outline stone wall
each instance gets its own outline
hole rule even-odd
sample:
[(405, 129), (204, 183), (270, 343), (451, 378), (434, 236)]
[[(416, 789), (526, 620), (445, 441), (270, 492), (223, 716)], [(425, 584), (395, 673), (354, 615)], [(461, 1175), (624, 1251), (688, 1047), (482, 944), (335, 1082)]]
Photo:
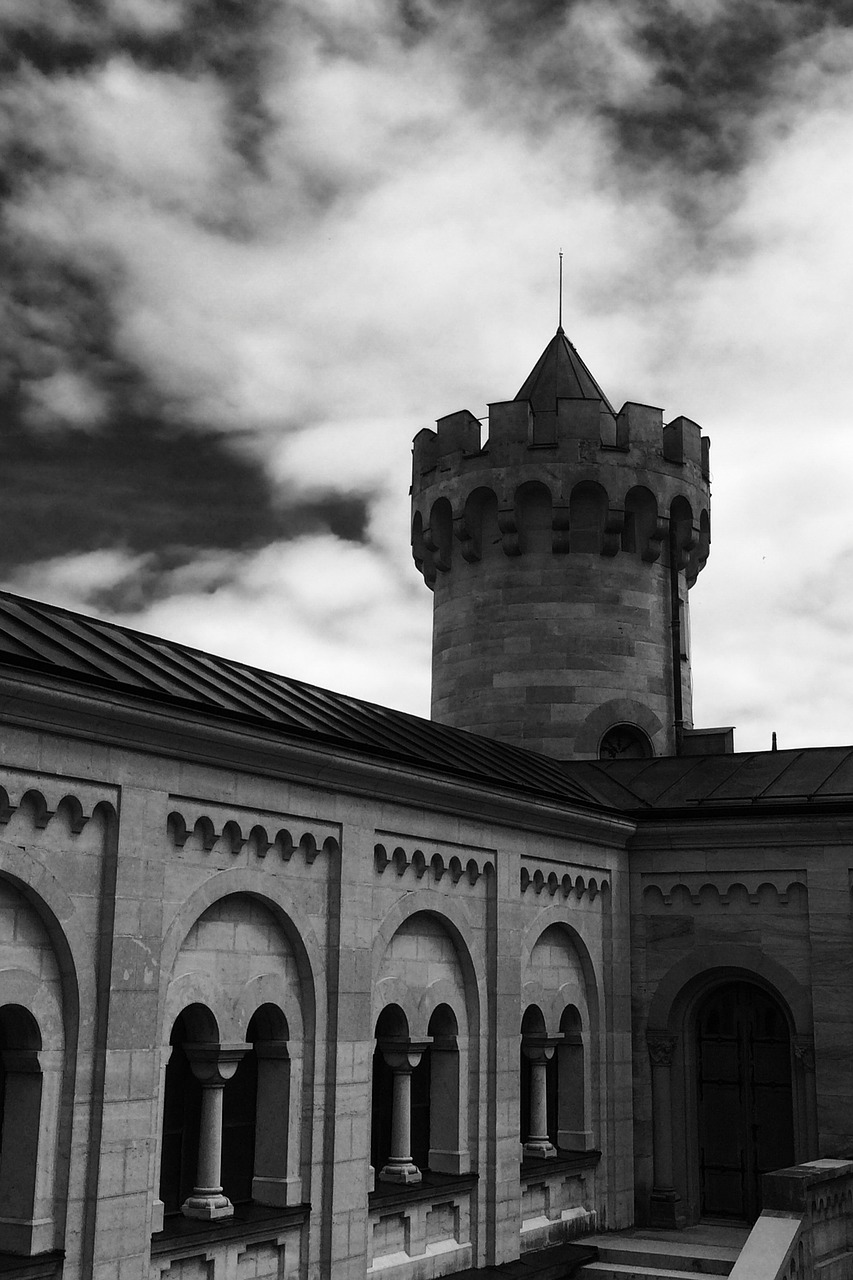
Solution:
[[(853, 1144), (853, 1099), (843, 1064), (853, 1052), (851, 989), (847, 977), (853, 946), (850, 892), (849, 822), (841, 817), (793, 814), (783, 818), (769, 815), (651, 823), (632, 841), (631, 866), (634, 1027), (634, 1093), (637, 1214), (647, 1221), (655, 1179), (655, 1153), (663, 1128), (669, 1126), (672, 1142), (672, 1181), (684, 1219), (696, 1222), (701, 1210), (697, 1176), (695, 1021), (700, 1002), (723, 982), (746, 982), (770, 994), (783, 1012), (789, 1038), (795, 1160), (842, 1155)], [(666, 1117), (656, 1116), (652, 1101), (656, 1070), (670, 1094)]]
[[(579, 1217), (627, 1225), (631, 1210), (628, 970), (612, 953), (627, 931), (627, 898), (620, 850), (628, 826), (392, 770), (363, 771), (331, 752), (322, 768), (293, 748), (266, 743), (266, 766), (246, 768), (244, 735), (218, 734), (214, 753), (204, 732), (168, 730), (168, 749), (153, 750), (150, 733), (103, 715), (96, 736), (12, 728), (3, 738), (4, 841), (0, 846), (0, 1022), (9, 1051), (34, 1054), (31, 1076), (42, 1084), (14, 1143), (39, 1142), (39, 1184), (10, 1227), (0, 1207), (0, 1251), (65, 1251), (64, 1280), (158, 1280), (162, 1277), (364, 1276), (366, 1269), (426, 1280), (460, 1268), (516, 1258), (523, 1246), (522, 1209), (519, 1049), (523, 1005), (536, 983), (560, 1034), (558, 1003), (577, 1009), (585, 1075), (580, 1159), (587, 1173), (550, 1179), (548, 1242), (576, 1233)], [(255, 1129), (254, 1208), (211, 1220), (174, 1219), (160, 1198), (167, 1071), (174, 1052), (208, 1072), (200, 1086), (224, 1091), (246, 1054), (257, 1057), (258, 1095), (277, 1099)], [(391, 1004), (404, 1010), (412, 1039), (435, 1041), (435, 1010), (451, 1010), (456, 1031), (440, 1047), (456, 1054), (456, 1119), (434, 1127), (430, 1187), (389, 1187), (370, 1166), (371, 1080), (377, 1018)], [(16, 1007), (29, 1010), (40, 1042), (29, 1047)], [(5, 1057), (7, 1083), (19, 1061)]]

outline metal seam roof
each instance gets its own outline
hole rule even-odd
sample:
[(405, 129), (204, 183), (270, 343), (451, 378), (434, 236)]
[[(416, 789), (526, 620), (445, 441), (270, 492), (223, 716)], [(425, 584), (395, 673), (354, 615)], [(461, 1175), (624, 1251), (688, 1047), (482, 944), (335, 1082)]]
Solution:
[[(655, 810), (719, 811), (724, 808), (747, 805), (756, 810), (801, 804), (853, 802), (853, 746), (808, 748), (636, 761), (592, 761), (563, 765), (580, 782), (596, 790), (596, 777), (608, 785), (600, 790), (611, 806), (627, 811), (642, 811), (651, 816)], [(667, 785), (658, 785), (662, 773)]]
[(258, 722), (284, 733), (329, 743), (495, 788), (525, 792), (564, 802), (602, 807), (602, 799), (595, 789), (568, 775), (560, 763), (528, 751), (246, 665), (41, 602), (0, 591), (0, 666), (38, 671), (49, 676), (166, 704), (178, 703), (204, 713)]

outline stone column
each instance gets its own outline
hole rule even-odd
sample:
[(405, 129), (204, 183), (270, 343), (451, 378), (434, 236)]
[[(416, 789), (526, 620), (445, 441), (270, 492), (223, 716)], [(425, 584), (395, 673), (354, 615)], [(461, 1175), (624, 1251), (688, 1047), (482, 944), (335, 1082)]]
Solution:
[(413, 1162), (410, 1149), (411, 1143), (411, 1074), (420, 1061), (429, 1042), (401, 1041), (380, 1041), (380, 1048), (387, 1064), (393, 1072), (391, 1152), (387, 1163), (377, 1175), (380, 1181), (414, 1184), (421, 1181), (421, 1172)]
[(653, 1187), (650, 1204), (650, 1221), (653, 1226), (673, 1228), (683, 1225), (683, 1216), (680, 1211), (680, 1198), (673, 1185), (673, 1154), (671, 1086), (671, 1068), (677, 1037), (668, 1033), (648, 1031), (647, 1038), (651, 1064), (652, 1086), (653, 1148)]
[(194, 1074), (202, 1085), (202, 1090), (196, 1184), (191, 1195), (182, 1206), (183, 1216), (208, 1220), (233, 1216), (233, 1205), (223, 1193), (221, 1182), (222, 1116), (223, 1089), (228, 1080), (232, 1078), (241, 1059), (251, 1048), (250, 1043), (234, 1044), (185, 1044), (184, 1049)]
[(530, 1092), (530, 1111), (528, 1121), (528, 1137), (524, 1145), (524, 1155), (540, 1158), (550, 1158), (556, 1156), (556, 1149), (550, 1141), (548, 1134), (547, 1111), (547, 1063), (553, 1056), (557, 1042), (556, 1038), (538, 1035), (524, 1035), (521, 1048), (531, 1065)]

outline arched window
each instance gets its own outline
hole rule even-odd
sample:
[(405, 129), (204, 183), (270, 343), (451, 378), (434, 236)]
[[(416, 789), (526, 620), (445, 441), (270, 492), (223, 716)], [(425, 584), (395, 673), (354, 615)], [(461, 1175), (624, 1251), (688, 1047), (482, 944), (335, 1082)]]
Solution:
[(224, 1087), (223, 1097), (221, 1179), (223, 1192), (233, 1204), (247, 1203), (253, 1199), (253, 1181), (255, 1164), (256, 1120), (258, 1101), (258, 1058), (254, 1046), (241, 1059), (234, 1074)]
[(10, 1247), (16, 1252), (29, 1253), (36, 1209), (43, 1080), (39, 1055), (42, 1045), (40, 1031), (33, 1015), (22, 1006), (10, 1004), (0, 1008), (0, 1219), (10, 1220), (3, 1227), (18, 1224), (17, 1239), (14, 1232), (3, 1230), (1, 1247)]
[(383, 1042), (395, 1040), (403, 1041), (408, 1039), (408, 1022), (398, 1005), (388, 1005), (381, 1011), (375, 1027), (376, 1042), (373, 1058), (371, 1122), (371, 1164), (377, 1173), (387, 1165), (391, 1152), (393, 1073), (383, 1049)]
[(645, 560), (655, 560), (660, 554), (660, 538), (658, 534), (658, 511), (657, 502), (651, 491), (642, 486), (637, 486), (628, 491), (625, 500), (625, 518), (621, 538), (621, 547), (623, 551), (639, 554)]
[(531, 1005), (525, 1010), (521, 1027), (520, 1090), (520, 1137), (526, 1156), (547, 1157), (554, 1156), (557, 1118), (556, 1097), (556, 1063), (554, 1059), (555, 1039), (547, 1036), (544, 1018), (538, 1006)]
[(553, 540), (553, 524), (552, 495), (546, 485), (536, 481), (532, 481), (521, 485), (515, 493), (515, 506), (521, 550), (525, 553), (545, 552), (551, 555)]
[[(246, 1148), (251, 1147), (253, 1157), (248, 1192), (235, 1186), (235, 1193), (258, 1203), (281, 1206), (298, 1202), (301, 1198), (298, 1132), (299, 1081), (295, 1077), (287, 1019), (276, 1005), (265, 1004), (256, 1011), (248, 1025), (247, 1038), (253, 1048), (244, 1061), (249, 1061), (251, 1069), (243, 1079), (242, 1115), (251, 1114), (251, 1137), (245, 1136)], [(227, 1109), (229, 1085), (226, 1085), (225, 1105)]]
[(165, 1074), (160, 1186), (160, 1197), (166, 1214), (178, 1213), (194, 1188), (196, 1176), (202, 1087), (192, 1068), (184, 1047), (186, 1043), (208, 1040), (212, 1043), (219, 1038), (210, 1012), (197, 1004), (184, 1011), (175, 1021), (170, 1037), (171, 1050)]
[(561, 1016), (560, 1027), (562, 1037), (556, 1048), (556, 1146), (566, 1150), (588, 1150), (592, 1145), (592, 1134), (587, 1128), (586, 1081), (585, 1054), (581, 1018), (577, 1008), (568, 1005)]
[(607, 495), (601, 486), (593, 482), (584, 481), (574, 487), (570, 496), (570, 547), (572, 552), (585, 552), (600, 553), (608, 507)]
[[(399, 1006), (389, 1005), (381, 1012), (376, 1025), (377, 1046), (374, 1055), (371, 1143), (372, 1162), (376, 1178), (381, 1181), (407, 1184), (420, 1183), (422, 1174), (412, 1155), (412, 1108), (413, 1096), (412, 1077), (429, 1045), (427, 1041), (415, 1041), (410, 1038), (407, 1019)], [(418, 1141), (423, 1146), (424, 1108), (423, 1100), (426, 1096), (426, 1124), (428, 1132), (429, 1075), (421, 1076), (416, 1090), (420, 1108)]]
[(431, 1017), (428, 1027), (431, 1043), (424, 1056), (429, 1062), (430, 1091), (429, 1098), (429, 1136), (428, 1167), (432, 1172), (457, 1174), (468, 1170), (467, 1145), (464, 1132), (465, 1114), (461, 1092), (463, 1085), (458, 1037), (458, 1022), (455, 1014), (448, 1004), (437, 1006)]
[(412, 1161), (421, 1172), (429, 1167), (430, 1148), (431, 1074), (432, 1061), (431, 1048), (429, 1046), (421, 1053), (420, 1058), (411, 1075), (411, 1151)]
[(567, 1006), (562, 1015), (558, 1035), (548, 1035), (541, 1010), (534, 1004), (526, 1009), (522, 1022), (520, 1094), (520, 1137), (526, 1157), (552, 1157), (558, 1148), (566, 1150), (590, 1150), (593, 1144), (592, 1134), (586, 1127), (587, 1114), (585, 1052), (580, 1014), (574, 1006)]
[[(208, 1009), (193, 1004), (176, 1019), (170, 1038), (171, 1051), (165, 1074), (160, 1189), (164, 1213), (200, 1217), (224, 1217), (233, 1212), (233, 1205), (251, 1202), (280, 1206), (301, 1201), (297, 1142), (290, 1143), (293, 1103), (287, 1021), (278, 1007), (267, 1003), (255, 1012), (248, 1026), (246, 1044), (221, 1046), (215, 1022)], [(205, 1151), (220, 1150), (218, 1169), (204, 1178), (200, 1166)], [(221, 1114), (217, 1120), (217, 1106), (205, 1112), (204, 1098), (213, 1089), (221, 1094)], [(219, 1124), (218, 1135), (211, 1132), (205, 1145), (203, 1127)], [(212, 1189), (221, 1182), (219, 1193)]]
[(618, 759), (635, 759), (650, 758), (654, 754), (648, 736), (636, 725), (622, 723), (611, 727), (602, 736), (599, 746), (599, 758), (603, 760)]
[(429, 528), (422, 532), (427, 547), (432, 551), (435, 568), (441, 571), (450, 570), (453, 540), (453, 515), (450, 502), (445, 498), (438, 498), (431, 509)]
[(468, 559), (474, 560), (494, 558), (503, 554), (502, 541), (498, 520), (498, 499), (493, 490), (483, 487), (478, 487), (471, 492), (466, 500), (464, 513), (465, 519), (464, 523), (470, 542), (469, 547), (463, 546), (463, 554)]

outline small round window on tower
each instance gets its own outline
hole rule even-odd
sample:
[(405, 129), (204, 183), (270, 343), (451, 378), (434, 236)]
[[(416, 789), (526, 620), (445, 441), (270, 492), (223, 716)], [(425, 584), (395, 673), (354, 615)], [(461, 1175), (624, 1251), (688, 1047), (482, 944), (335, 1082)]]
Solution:
[(636, 726), (628, 724), (619, 724), (609, 728), (602, 738), (599, 747), (599, 758), (603, 760), (622, 759), (635, 759), (650, 758), (653, 754), (651, 744), (645, 733)]

